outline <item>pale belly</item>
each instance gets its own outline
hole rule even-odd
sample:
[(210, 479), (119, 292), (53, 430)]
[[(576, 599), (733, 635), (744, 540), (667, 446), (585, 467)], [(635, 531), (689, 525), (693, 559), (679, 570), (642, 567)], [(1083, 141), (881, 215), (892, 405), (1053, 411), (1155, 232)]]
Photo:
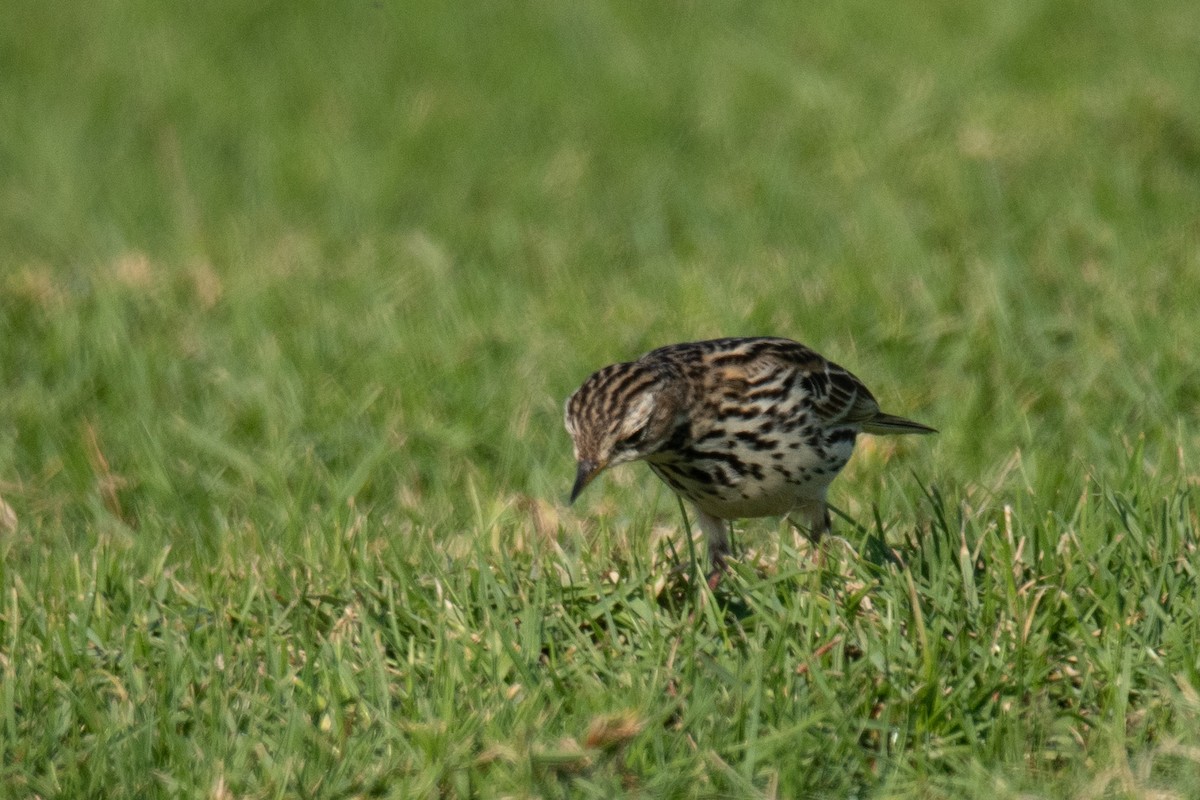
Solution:
[(824, 494), (827, 483), (819, 487), (814, 483), (798, 486), (781, 481), (756, 485), (748, 498), (738, 494), (732, 497), (722, 493), (703, 495), (692, 501), (705, 512), (720, 519), (735, 519), (785, 515), (798, 506), (821, 498)]
[(714, 455), (697, 458), (695, 451), (687, 461), (665, 456), (648, 460), (653, 471), (676, 492), (711, 516), (726, 520), (782, 515), (823, 502), (829, 485), (848, 460), (853, 450), (853, 440), (831, 444), (819, 451), (803, 448), (785, 453), (783, 458), (735, 459)]

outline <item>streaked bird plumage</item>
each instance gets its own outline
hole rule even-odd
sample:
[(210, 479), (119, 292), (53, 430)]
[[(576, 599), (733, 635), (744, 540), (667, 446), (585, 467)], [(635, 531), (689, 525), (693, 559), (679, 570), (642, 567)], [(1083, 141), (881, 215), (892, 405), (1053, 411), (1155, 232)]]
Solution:
[(565, 425), (573, 440), (577, 469), (571, 501), (604, 469), (642, 459), (677, 494), (694, 505), (716, 566), (730, 553), (726, 521), (742, 518), (789, 515), (816, 540), (830, 527), (826, 498), (827, 488), (851, 457), (857, 434), (918, 434), (935, 432), (934, 428), (884, 412), (859, 378), (798, 342), (782, 338), (728, 338), (671, 345), (653, 350), (635, 361), (609, 365), (592, 374), (565, 402)]

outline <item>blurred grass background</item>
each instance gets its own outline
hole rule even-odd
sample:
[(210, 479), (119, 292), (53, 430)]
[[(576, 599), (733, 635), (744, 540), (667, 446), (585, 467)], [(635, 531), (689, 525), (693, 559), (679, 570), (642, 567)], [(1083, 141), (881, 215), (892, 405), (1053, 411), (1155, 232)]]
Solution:
[[(1200, 247), (1200, 12), (1189, 2), (845, 3), (827, 7), (725, 3), (176, 3), (107, 0), (86, 7), (14, 1), (0, 43), (0, 505), (3, 784), (13, 796), (86, 796), (104, 788), (172, 796), (532, 795), (765, 796), (1044, 792), (1051, 796), (1190, 794), (1198, 760), (1162, 749), (1196, 747), (1196, 606)], [(851, 541), (902, 546), (917, 575), (868, 560), (821, 571), (785, 554), (740, 588), (742, 616), (660, 606), (667, 569), (651, 552), (681, 538), (673, 504), (643, 469), (616, 471), (569, 513), (561, 506), (573, 472), (560, 402), (593, 369), (672, 341), (740, 333), (796, 337), (858, 373), (888, 408), (939, 427), (937, 441), (867, 444), (832, 492)], [(1019, 668), (987, 638), (937, 664), (915, 618), (881, 633), (879, 607), (910, 615), (925, 603), (948, 615), (992, 609), (997, 630), (1048, 631)], [(1035, 702), (1073, 652), (1089, 666), (1076, 702)], [(892, 669), (929, 694), (923, 714), (903, 692), (856, 707)], [(826, 672), (792, 669), (830, 636), (857, 644)], [(737, 711), (753, 724), (725, 728), (727, 693), (750, 675), (762, 691)], [(951, 713), (932, 700), (944, 682), (979, 694)], [(609, 728), (629, 734), (612, 764), (600, 757)], [(770, 552), (776, 529), (753, 522), (749, 542)], [(559, 740), (597, 726), (599, 738), (578, 752)], [(1092, 634), (1146, 624), (1134, 640)], [(1005, 727), (1013, 703), (1035, 709)], [(714, 673), (675, 672), (696, 660)]]

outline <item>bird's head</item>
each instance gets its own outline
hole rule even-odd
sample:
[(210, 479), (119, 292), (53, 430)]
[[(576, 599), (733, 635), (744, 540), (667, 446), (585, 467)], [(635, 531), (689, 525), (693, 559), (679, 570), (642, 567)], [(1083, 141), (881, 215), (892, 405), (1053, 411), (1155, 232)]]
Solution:
[(636, 362), (610, 365), (591, 375), (566, 401), (564, 417), (565, 426), (573, 441), (578, 473), (569, 499), (573, 502), (588, 484), (604, 469), (643, 458), (657, 452), (671, 436), (681, 404), (681, 391), (676, 381), (659, 369)]

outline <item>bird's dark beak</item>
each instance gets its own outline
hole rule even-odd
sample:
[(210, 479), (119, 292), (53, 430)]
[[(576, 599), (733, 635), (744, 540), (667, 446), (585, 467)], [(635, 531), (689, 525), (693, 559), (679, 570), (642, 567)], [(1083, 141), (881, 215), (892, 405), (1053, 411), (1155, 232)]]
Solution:
[(580, 494), (601, 470), (602, 466), (595, 461), (584, 459), (578, 462), (576, 479), (570, 495), (570, 502), (573, 503)]

